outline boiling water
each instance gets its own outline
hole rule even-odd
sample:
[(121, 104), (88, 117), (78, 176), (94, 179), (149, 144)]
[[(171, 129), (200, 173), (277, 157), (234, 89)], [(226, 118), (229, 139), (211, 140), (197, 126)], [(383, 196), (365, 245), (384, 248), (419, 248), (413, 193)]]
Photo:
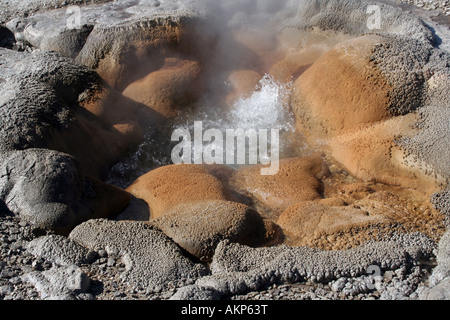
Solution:
[[(130, 155), (123, 161), (113, 167), (110, 174), (109, 182), (123, 188), (127, 187), (140, 176), (152, 170), (161, 166), (173, 164), (171, 154), (173, 149), (179, 141), (171, 141), (172, 133), (179, 129), (183, 129), (189, 132), (194, 139), (194, 126), (195, 122), (201, 122), (203, 132), (212, 129), (220, 131), (225, 138), (227, 130), (256, 130), (254, 131), (265, 130), (269, 133), (267, 149), (271, 151), (270, 131), (276, 129), (279, 133), (279, 149), (280, 159), (299, 155), (302, 150), (301, 139), (296, 132), (294, 116), (288, 103), (292, 83), (285, 84), (277, 82), (270, 75), (265, 75), (256, 87), (253, 93), (247, 97), (238, 99), (231, 108), (223, 104), (217, 103), (213, 97), (204, 97), (197, 105), (185, 108), (176, 119), (171, 120), (161, 129), (146, 136), (144, 142), (139, 146), (138, 150)], [(203, 147), (214, 145), (215, 141), (211, 142), (204, 142)], [(248, 140), (246, 148), (248, 160)], [(294, 134), (297, 139), (291, 139)], [(221, 144), (218, 148), (225, 148)], [(229, 165), (235, 167), (234, 163)], [(192, 162), (198, 159), (193, 158)], [(225, 88), (228, 83), (224, 83)]]
[(235, 103), (233, 107), (228, 113), (228, 126), (231, 128), (240, 128), (245, 130), (250, 129), (277, 129), (284, 132), (293, 132), (295, 127), (294, 122), (294, 117), (290, 110), (288, 103), (289, 94), (292, 84), (283, 84), (276, 81), (269, 75), (265, 75), (259, 84), (259, 88), (255, 90), (249, 98), (241, 98)]
[[(228, 55), (213, 56), (209, 69), (212, 75), (210, 80), (214, 89), (205, 92), (198, 102), (191, 106), (180, 106), (178, 116), (164, 124), (158, 130), (147, 135), (143, 143), (123, 161), (115, 165), (110, 172), (108, 182), (122, 188), (127, 187), (139, 177), (158, 167), (173, 164), (171, 154), (173, 149), (180, 141), (171, 141), (172, 133), (178, 129), (184, 129), (190, 132), (192, 139), (194, 135), (194, 122), (202, 122), (203, 131), (214, 129), (224, 133), (229, 129), (256, 130), (264, 129), (269, 131), (267, 149), (271, 148), (270, 130), (274, 129), (279, 130), (280, 137), (280, 159), (304, 155), (307, 151), (301, 135), (295, 129), (295, 120), (288, 102), (293, 83), (279, 83), (267, 74), (263, 77), (250, 95), (238, 99), (231, 107), (224, 102), (224, 97), (230, 88), (230, 84), (220, 77), (223, 65), (227, 65), (227, 71), (233, 70), (233, 65), (229, 66), (227, 60), (236, 60)], [(278, 46), (275, 52), (282, 57), (295, 57), (302, 60), (306, 65), (311, 64), (336, 44), (351, 37), (343, 34), (329, 31), (314, 30), (299, 30), (295, 28), (287, 28), (278, 33)]]

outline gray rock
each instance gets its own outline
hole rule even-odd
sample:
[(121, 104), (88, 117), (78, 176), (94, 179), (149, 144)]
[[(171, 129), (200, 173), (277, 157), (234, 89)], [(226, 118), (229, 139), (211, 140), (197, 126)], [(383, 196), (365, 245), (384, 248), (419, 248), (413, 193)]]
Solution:
[(68, 105), (78, 100), (78, 95), (99, 81), (98, 77), (86, 68), (74, 64), (70, 61), (52, 53), (34, 54), (16, 52), (0, 48), (0, 68), (3, 81), (0, 85), (1, 96), (0, 103), (0, 118), (2, 125), (0, 133), (0, 151), (5, 152), (19, 149), (44, 147), (48, 145), (48, 141), (53, 132), (63, 128), (67, 128), (73, 119), (73, 114), (72, 106)]
[(437, 285), (428, 290), (422, 297), (422, 299), (427, 300), (450, 300), (450, 277), (447, 278), (443, 280)]
[(180, 288), (169, 300), (181, 301), (194, 300), (199, 301), (199, 300), (203, 301), (212, 300), (220, 300), (221, 294), (213, 288), (201, 287), (194, 285), (184, 287)]
[(6, 285), (0, 286), (0, 295), (4, 296), (9, 294), (13, 292), (14, 289), (13, 286), (8, 284), (9, 285)]
[[(140, 49), (133, 47), (136, 40), (149, 43), (155, 40), (155, 34), (153, 30), (162, 26), (173, 27), (180, 24), (187, 25), (192, 20), (201, 15), (207, 1), (182, 1), (168, 0), (156, 5), (154, 0), (136, 1), (122, 0), (98, 5), (83, 6), (80, 10), (80, 26), (76, 28), (70, 28), (67, 23), (69, 16), (65, 8), (38, 13), (32, 16), (13, 19), (7, 23), (8, 28), (14, 33), (15, 37), (24, 43), (45, 51), (52, 50), (73, 58), (79, 55), (78, 61), (95, 69), (102, 60), (110, 55), (117, 63), (121, 64), (126, 74), (120, 77), (128, 79), (128, 84), (149, 73), (149, 68), (160, 62), (162, 57), (158, 54), (152, 53), (152, 62), (142, 60), (137, 53)], [(154, 49), (159, 50), (159, 43)], [(172, 39), (174, 43), (179, 40)], [(114, 67), (119, 68), (119, 64)], [(118, 86), (123, 90), (123, 86)]]
[(92, 250), (104, 250), (111, 254), (120, 255), (125, 266), (125, 270), (121, 275), (122, 280), (134, 286), (143, 288), (163, 286), (172, 281), (189, 278), (195, 278), (208, 272), (203, 265), (195, 264), (183, 255), (179, 247), (162, 233), (147, 223), (126, 221), (122, 222), (100, 220), (89, 221), (77, 227), (70, 233), (69, 238)]
[[(85, 44), (75, 60), (97, 71), (111, 86), (120, 91), (125, 90), (127, 86), (163, 66), (165, 51), (168, 46), (173, 52), (177, 52), (184, 56), (196, 60), (207, 53), (201, 51), (204, 47), (210, 45), (201, 33), (192, 34), (190, 29), (195, 25), (194, 30), (204, 29), (208, 27), (195, 13), (182, 11), (170, 16), (150, 15), (146, 17), (139, 17), (125, 22), (121, 21), (114, 24), (110, 22), (103, 24), (97, 24), (87, 39)], [(175, 37), (174, 30), (183, 30), (179, 37)], [(142, 51), (141, 47), (145, 47), (145, 55)], [(184, 44), (190, 40), (189, 46)]]
[(82, 293), (86, 293), (90, 287), (90, 278), (85, 274), (76, 266), (66, 266), (62, 267), (55, 267), (49, 270), (41, 272), (33, 272), (26, 274), (22, 277), (24, 281), (31, 282), (39, 293), (40, 293), (41, 299), (48, 300), (70, 300), (75, 299), (76, 295)]
[[(37, 148), (44, 148), (61, 151), (75, 156), (81, 164), (86, 173), (94, 177), (101, 177), (112, 164), (126, 154), (130, 147), (140, 142), (143, 134), (134, 113), (145, 109), (107, 86), (95, 72), (88, 68), (76, 63), (71, 59), (63, 57), (53, 52), (18, 52), (0, 48), (0, 73), (2, 74), (0, 84), (0, 121), (2, 125), (0, 129), (0, 152)], [(114, 126), (118, 124), (130, 126), (123, 133)], [(146, 122), (145, 111), (141, 111), (141, 118)]]
[(84, 45), (86, 40), (93, 28), (93, 25), (81, 25), (76, 28), (67, 28), (68, 15), (62, 10), (63, 15), (51, 16), (47, 13), (38, 14), (31, 18), (17, 18), (12, 20), (7, 23), (7, 27), (12, 31), (16, 38), (19, 46), (24, 47), (31, 46), (46, 51), (55, 51), (68, 57), (75, 58)]
[(441, 239), (439, 244), (437, 258), (437, 262), (438, 264), (442, 264), (448, 262), (450, 262), (450, 231), (447, 231)]
[(438, 249), (437, 256), (437, 261), (438, 265), (433, 271), (426, 284), (417, 290), (419, 298), (423, 300), (449, 300), (450, 298), (449, 292), (450, 288), (450, 230), (441, 238)]
[(81, 264), (87, 264), (92, 262), (97, 255), (94, 251), (91, 251), (66, 237), (54, 235), (50, 235), (48, 236), (44, 236), (31, 241), (27, 246), (27, 250), (36, 257), (42, 258), (48, 261), (61, 265), (74, 265), (81, 266)]
[(428, 42), (398, 36), (394, 37), (387, 37), (385, 42), (377, 45), (370, 59), (379, 69), (385, 77), (392, 88), (390, 90), (391, 104), (388, 109), (393, 116), (409, 114), (423, 106), (425, 93), (426, 82), (425, 67), (429, 61), (433, 51), (433, 46)]
[(0, 2), (0, 23), (3, 23), (12, 19), (20, 16), (24, 17), (40, 11), (45, 11), (53, 9), (73, 5), (96, 3), (107, 2), (111, 0), (82, 0), (84, 1), (76, 0), (24, 0), (12, 3), (8, 1), (4, 1)]
[(0, 199), (7, 205), (8, 209), (37, 227), (54, 231), (60, 234), (67, 234), (77, 225), (89, 219), (107, 217), (117, 214), (126, 207), (130, 198), (128, 194), (120, 190), (84, 176), (78, 162), (71, 156), (54, 151), (41, 149), (30, 149), (24, 151), (8, 152), (0, 155)]
[[(450, 104), (446, 106), (427, 106), (423, 108), (418, 112), (419, 118), (417, 125), (420, 129), (414, 136), (408, 137), (404, 137), (398, 140), (399, 144), (405, 148), (414, 159), (418, 163), (431, 175), (446, 183), (450, 180), (450, 143), (448, 138), (450, 134), (450, 125), (447, 120), (450, 116)], [(440, 203), (438, 205), (443, 213), (449, 210), (448, 204)], [(446, 201), (443, 197), (440, 201)]]
[(450, 226), (450, 189), (446, 189), (446, 190), (436, 193), (431, 197), (431, 201), (434, 207), (438, 210), (443, 214), (444, 214), (446, 219), (445, 219), (447, 227)]
[(421, 8), (424, 8), (428, 10), (437, 10), (441, 11), (448, 16), (449, 14), (450, 16), (450, 4), (448, 1), (444, 0), (397, 0), (397, 1), (408, 4), (412, 4), (417, 6)]
[(274, 283), (307, 281), (320, 282), (328, 282), (343, 277), (356, 277), (366, 274), (371, 266), (378, 266), (383, 270), (394, 270), (418, 260), (431, 255), (435, 246), (433, 242), (421, 234), (413, 234), (411, 235), (398, 235), (389, 240), (374, 242), (370, 242), (364, 246), (346, 251), (338, 251), (334, 252), (318, 250), (304, 247), (294, 248), (284, 246), (269, 248), (252, 248), (240, 245), (223, 242), (218, 246), (211, 265), (212, 275), (198, 279), (196, 285), (200, 287), (212, 288), (224, 295), (232, 295), (254, 290)]
[(374, 33), (388, 35), (398, 35), (406, 38), (418, 40), (431, 43), (433, 40), (432, 32), (416, 17), (407, 14), (398, 9), (388, 5), (377, 3), (381, 10), (381, 29), (370, 30), (367, 26), (368, 17), (367, 10), (369, 5), (375, 4), (370, 1), (348, 0), (344, 1), (336, 0), (329, 1), (321, 0), (306, 0), (298, 2), (297, 14), (295, 17), (291, 18), (290, 23), (295, 24), (301, 28), (308, 28), (314, 26), (319, 27), (325, 30), (331, 30), (342, 31), (356, 36), (369, 33)]

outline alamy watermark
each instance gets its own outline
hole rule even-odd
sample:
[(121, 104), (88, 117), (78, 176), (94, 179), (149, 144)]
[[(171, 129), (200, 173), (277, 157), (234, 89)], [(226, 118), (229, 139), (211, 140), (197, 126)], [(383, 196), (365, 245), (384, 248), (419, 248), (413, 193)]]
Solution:
[(375, 265), (374, 265), (367, 267), (366, 274), (370, 276), (366, 279), (366, 285), (369, 290), (375, 290), (375, 289), (379, 290), (383, 279), (383, 278), (380, 266)]
[(189, 130), (184, 128), (176, 129), (173, 133), (171, 138), (172, 142), (179, 142), (172, 150), (171, 156), (173, 164), (202, 164), (251, 165), (262, 164), (261, 175), (273, 175), (277, 174), (279, 169), (280, 149), (280, 130), (276, 129), (249, 129), (244, 131), (243, 129), (228, 129), (224, 132), (217, 129), (213, 129), (203, 130), (203, 121), (198, 121), (194, 123), (194, 132), (193, 137)]
[(80, 6), (72, 5), (67, 7), (66, 12), (66, 28), (70, 30), (81, 29), (82, 25), (81, 20), (81, 10)]
[(370, 30), (380, 30), (381, 28), (381, 10), (380, 6), (376, 5), (370, 5), (369, 7), (368, 5), (366, 12), (369, 16), (367, 20), (367, 28)]
[[(69, 5), (66, 10), (66, 25), (69, 30), (80, 29), (82, 25), (81, 20), (81, 8), (76, 5)], [(378, 5), (370, 5), (367, 7), (366, 14), (369, 15), (367, 22), (367, 28), (370, 30), (377, 30), (381, 29), (381, 7)]]

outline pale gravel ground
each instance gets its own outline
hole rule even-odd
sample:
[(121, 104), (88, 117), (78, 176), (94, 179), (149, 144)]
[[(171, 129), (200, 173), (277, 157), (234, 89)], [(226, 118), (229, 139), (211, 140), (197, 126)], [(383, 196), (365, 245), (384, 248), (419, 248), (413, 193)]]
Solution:
[[(13, 18), (24, 15), (26, 16), (41, 11), (46, 11), (44, 10), (59, 8), (70, 5), (79, 5), (109, 2), (112, 0), (24, 0), (0, 0), (0, 24), (3, 24)], [(427, 10), (437, 10), (442, 11), (445, 15), (450, 15), (450, 0), (396, 0), (396, 2), (401, 3), (412, 4)]]
[(0, 24), (3, 24), (13, 18), (31, 15), (37, 12), (42, 11), (59, 8), (71, 5), (80, 5), (102, 3), (112, 1), (110, 0), (0, 0)]
[(442, 11), (445, 15), (449, 16), (450, 14), (450, 0), (398, 0), (403, 3), (412, 4), (425, 9), (428, 10), (437, 10)]
[[(422, 278), (430, 275), (430, 269), (417, 266), (403, 267), (396, 270), (384, 272), (381, 284), (383, 288), (384, 294), (380, 294), (377, 290), (369, 290), (365, 284), (367, 278), (344, 278), (326, 283), (314, 283), (310, 281), (303, 283), (270, 283), (257, 291), (251, 291), (246, 293), (222, 297), (221, 299), (240, 300), (373, 300), (382, 298), (395, 299), (399, 297), (386, 295), (398, 291), (399, 285), (406, 286), (407, 290), (402, 292), (401, 299), (417, 298), (415, 291)], [(27, 223), (8, 215), (0, 215), (0, 288), (0, 300), (41, 300), (43, 294), (27, 279), (26, 275), (35, 274), (42, 274), (51, 270), (64, 267), (51, 259), (33, 256), (27, 248), (29, 243), (33, 240), (43, 236), (45, 232), (34, 228)], [(83, 300), (168, 300), (181, 288), (195, 284), (193, 279), (187, 279), (179, 281), (170, 282), (163, 286), (156, 287), (151, 290), (135, 287), (121, 280), (120, 275), (127, 269), (120, 256), (109, 255), (103, 250), (99, 250), (91, 263), (80, 263), (79, 267), (84, 276), (88, 277), (90, 281), (88, 288), (81, 291), (64, 292), (63, 299)], [(410, 297), (404, 297), (405, 292), (409, 292)], [(338, 291), (335, 287), (341, 287)]]

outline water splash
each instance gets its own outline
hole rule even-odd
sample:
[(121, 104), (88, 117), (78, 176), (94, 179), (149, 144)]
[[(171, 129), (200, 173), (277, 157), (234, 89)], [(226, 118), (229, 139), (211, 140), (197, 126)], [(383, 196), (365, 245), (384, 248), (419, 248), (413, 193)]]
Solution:
[[(187, 129), (194, 137), (194, 124), (197, 120), (203, 123), (203, 130), (215, 129), (221, 131), (225, 137), (226, 130), (231, 129), (236, 130), (241, 129), (245, 131), (251, 129), (258, 130), (263, 129), (268, 130), (277, 129), (280, 133), (280, 152), (281, 158), (297, 155), (301, 150), (299, 143), (300, 139), (289, 139), (296, 133), (295, 126), (295, 119), (288, 103), (292, 83), (284, 84), (276, 81), (269, 75), (265, 75), (260, 81), (254, 92), (248, 97), (237, 100), (231, 108), (213, 103), (214, 99), (205, 98), (203, 102), (193, 107), (184, 108), (180, 115), (166, 124), (165, 129), (147, 135), (144, 141), (137, 150), (121, 162), (115, 165), (110, 172), (109, 182), (120, 187), (126, 187), (142, 175), (158, 167), (171, 164), (171, 151), (177, 143), (171, 141), (171, 133), (178, 129)], [(212, 144), (205, 142), (205, 147)], [(294, 146), (291, 141), (296, 141)]]
[(246, 130), (249, 129), (277, 129), (283, 131), (290, 132), (295, 130), (294, 122), (294, 118), (288, 103), (289, 94), (293, 83), (283, 84), (276, 81), (269, 75), (265, 75), (260, 82), (258, 87), (249, 98), (241, 98), (235, 102), (233, 108), (229, 113), (228, 118), (229, 126)]

